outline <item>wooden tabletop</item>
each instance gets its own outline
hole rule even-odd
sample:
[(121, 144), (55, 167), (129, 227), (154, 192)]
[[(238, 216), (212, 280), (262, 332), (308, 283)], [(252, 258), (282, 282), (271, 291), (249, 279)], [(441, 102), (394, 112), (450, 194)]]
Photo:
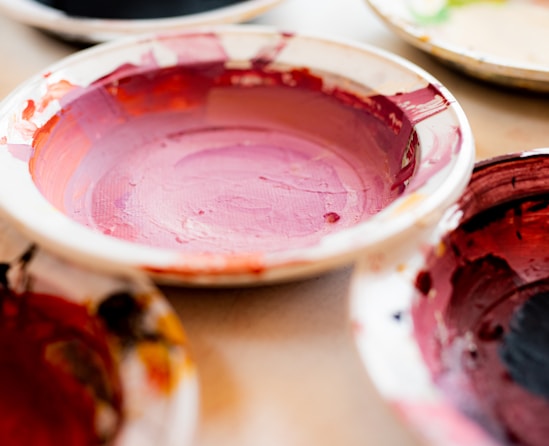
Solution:
[[(224, 290), (167, 288), (165, 292), (179, 313), (191, 341), (193, 354), (198, 365), (201, 384), (200, 418), (196, 440), (196, 446), (258, 446), (411, 445), (417, 443), (376, 393), (362, 365), (354, 345), (348, 315), (348, 290), (353, 270), (351, 266), (305, 281), (268, 287)], [(405, 57), (433, 74), (454, 94), (469, 118), (476, 139), (478, 159), (539, 147), (549, 147), (549, 98), (502, 89), (476, 81), (448, 69), (394, 36), (373, 14), (362, 0), (287, 0), (281, 5), (253, 21), (291, 31), (310, 32), (349, 38), (375, 45)], [(73, 45), (0, 17), (0, 99), (24, 80), (53, 62), (80, 49)]]

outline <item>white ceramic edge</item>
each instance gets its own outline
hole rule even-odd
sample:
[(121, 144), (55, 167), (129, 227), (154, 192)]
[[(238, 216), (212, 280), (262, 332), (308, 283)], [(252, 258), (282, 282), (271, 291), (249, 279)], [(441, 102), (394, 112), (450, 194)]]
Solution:
[(483, 52), (471, 50), (458, 45), (454, 45), (436, 37), (431, 37), (425, 28), (401, 17), (386, 13), (384, 9), (384, 3), (380, 0), (364, 0), (384, 23), (394, 32), (407, 42), (446, 63), (450, 62), (455, 68), (482, 79), (500, 84), (539, 91), (549, 91), (549, 67), (544, 67), (538, 64), (520, 64), (508, 59), (496, 56)]
[[(452, 95), (433, 77), (420, 68), (400, 57), (369, 45), (346, 40), (329, 38), (307, 34), (299, 35), (299, 39), (334, 47), (367, 54), (368, 58), (375, 58), (383, 64), (392, 64), (407, 71), (410, 76), (438, 87), (451, 105), (443, 112), (452, 115), (453, 122), (461, 128), (461, 150), (449, 166), (437, 174), (437, 188), (433, 186), (432, 179), (414, 193), (417, 199), (412, 211), (401, 211), (405, 198), (399, 198), (381, 213), (350, 229), (328, 236), (316, 246), (305, 249), (267, 255), (261, 258), (263, 268), (261, 273), (226, 273), (226, 258), (222, 256), (186, 256), (176, 252), (135, 245), (98, 234), (73, 222), (52, 207), (37, 191), (33, 193), (30, 214), (28, 206), (20, 207), (19, 198), (11, 197), (7, 189), (0, 190), (3, 212), (18, 228), (50, 250), (92, 267), (128, 273), (145, 265), (161, 270), (170, 270), (177, 264), (182, 268), (172, 277), (163, 271), (161, 279), (180, 283), (217, 285), (270, 282), (296, 278), (314, 274), (351, 262), (362, 252), (380, 250), (387, 240), (403, 234), (415, 224), (419, 226), (431, 225), (439, 218), (441, 207), (447, 206), (459, 196), (469, 179), (475, 157), (473, 136), (465, 114)], [(97, 58), (115, 48), (131, 47), (136, 40), (145, 41), (152, 36), (124, 39), (100, 45), (77, 53), (46, 69), (43, 73), (55, 73), (78, 61), (85, 60), (91, 56)], [(270, 27), (244, 25), (207, 28), (217, 33), (232, 33), (238, 36), (244, 34), (257, 34), (269, 39), (280, 37), (280, 33)], [(27, 97), (24, 93), (38, 83), (43, 82), (44, 74), (38, 74), (11, 93), (0, 105), (0, 114), (6, 113), (12, 103), (19, 103)], [(74, 246), (83, 236), (89, 240), (89, 250), (84, 259)], [(35, 219), (37, 207), (44, 216), (39, 222)], [(193, 271), (188, 276), (182, 275), (180, 270), (184, 267)], [(39, 226), (47, 226), (49, 235), (45, 235)], [(421, 194), (425, 190), (431, 189), (429, 194)], [(109, 258), (105, 258), (104, 252), (110, 252)], [(247, 261), (245, 256), (237, 261)]]
[(60, 35), (65, 38), (93, 43), (103, 42), (130, 35), (135, 34), (175, 30), (191, 27), (241, 22), (257, 16), (281, 3), (284, 0), (246, 0), (239, 3), (218, 8), (205, 12), (166, 18), (133, 20), (113, 19), (84, 18), (69, 16), (64, 12), (32, 0), (0, 0), (0, 9), (7, 16), (21, 23)]

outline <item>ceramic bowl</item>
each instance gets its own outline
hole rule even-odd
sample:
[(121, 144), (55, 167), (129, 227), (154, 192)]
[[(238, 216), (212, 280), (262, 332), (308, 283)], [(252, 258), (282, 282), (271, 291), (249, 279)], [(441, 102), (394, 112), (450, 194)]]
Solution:
[(428, 74), (404, 60), (368, 46), (311, 36), (289, 34), (259, 27), (232, 27), (140, 37), (95, 47), (62, 61), (17, 89), (0, 105), (0, 205), (8, 217), (26, 234), (58, 254), (93, 267), (117, 271), (144, 270), (160, 280), (182, 283), (217, 285), (270, 282), (308, 276), (349, 263), (365, 251), (378, 265), (393, 261), (394, 246), (414, 248), (418, 236), (431, 228), (444, 210), (460, 195), (470, 176), (474, 157), (474, 145), (467, 119), (451, 94)]
[[(386, 399), (425, 440), (431, 445), (545, 444), (547, 433), (546, 421), (549, 405), (533, 384), (538, 373), (529, 361), (537, 355), (535, 347), (528, 347), (523, 356), (517, 354), (517, 342), (535, 338), (527, 326), (516, 327), (517, 310), (531, 298), (543, 296), (549, 289), (549, 264), (547, 247), (549, 148), (490, 159), (477, 164), (470, 183), (461, 198), (444, 216), (433, 235), (407, 260), (378, 274), (372, 272), (366, 263), (360, 264), (353, 282), (352, 309), (359, 349), (369, 372)], [(538, 336), (543, 336), (544, 330), (536, 324)]]
[[(521, 89), (544, 92), (549, 92), (549, 45), (546, 36), (546, 30), (549, 23), (549, 8), (546, 2), (536, 0), (502, 1), (398, 0), (389, 1), (379, 0), (366, 0), (366, 2), (387, 26), (406, 41), (452, 68), (491, 83)], [(507, 32), (512, 28), (514, 33)]]
[(154, 1), (142, 0), (117, 0), (109, 2), (105, 0), (94, 1), (90, 0), (0, 0), (0, 10), (7, 16), (14, 20), (58, 36), (67, 40), (88, 43), (98, 43), (132, 35), (155, 32), (166, 32), (201, 26), (244, 22), (257, 16), (278, 5), (283, 0), (193, 0), (189, 1), (167, 0)]
[(189, 353), (184, 333), (175, 314), (160, 293), (145, 278), (123, 279), (91, 272), (46, 253), (4, 222), (0, 220), (0, 386), (2, 393), (2, 419), (0, 434), (3, 444), (116, 444), (122, 446), (143, 446), (153, 444), (170, 446), (192, 444), (198, 412), (197, 374)]

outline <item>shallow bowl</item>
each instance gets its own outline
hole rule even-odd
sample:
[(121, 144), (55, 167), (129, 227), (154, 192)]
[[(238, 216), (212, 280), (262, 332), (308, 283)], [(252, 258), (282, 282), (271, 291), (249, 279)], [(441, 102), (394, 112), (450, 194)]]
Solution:
[(462, 191), (468, 181), (474, 158), (474, 143), (463, 111), (448, 91), (428, 74), (400, 58), (364, 45), (253, 27), (231, 27), (141, 37), (98, 46), (66, 59), (18, 88), (0, 106), (0, 207), (20, 229), (52, 251), (92, 267), (114, 271), (145, 270), (161, 280), (199, 284), (235, 284), (269, 282), (307, 276), (352, 262), (358, 254), (366, 252), (380, 264), (392, 261), (393, 246), (413, 248), (418, 234), (425, 233)]

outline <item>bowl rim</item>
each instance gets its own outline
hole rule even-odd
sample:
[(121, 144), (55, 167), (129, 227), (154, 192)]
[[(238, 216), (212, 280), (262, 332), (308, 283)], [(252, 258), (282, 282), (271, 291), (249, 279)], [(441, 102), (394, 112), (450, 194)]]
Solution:
[[(416, 225), (433, 225), (442, 211), (456, 200), (469, 181), (475, 158), (475, 148), (472, 132), (464, 112), (451, 93), (437, 80), (427, 72), (401, 57), (365, 43), (311, 34), (294, 33), (291, 37), (319, 45), (335, 45), (337, 50), (348, 49), (358, 52), (365, 58), (374, 58), (389, 66), (411, 73), (423, 82), (435, 86), (448, 104), (446, 111), (450, 113), (459, 133), (459, 150), (453, 150), (450, 174), (437, 176), (437, 187), (432, 186), (433, 179), (429, 179), (410, 195), (403, 194), (382, 211), (366, 221), (328, 237), (320, 243), (310, 248), (260, 255), (249, 253), (225, 255), (218, 254), (186, 255), (174, 251), (142, 246), (94, 233), (57, 212), (50, 212), (37, 218), (35, 204), (22, 206), (7, 193), (6, 178), (0, 177), (0, 211), (28, 236), (52, 251), (90, 266), (129, 273), (137, 268), (146, 271), (159, 280), (185, 284), (227, 285), (250, 283), (276, 282), (308, 276), (353, 262), (362, 252), (381, 245)], [(0, 103), (0, 120), (4, 119), (25, 97), (26, 92), (39, 87), (50, 74), (70, 69), (72, 65), (109, 52), (153, 41), (160, 36), (154, 33), (129, 37), (112, 42), (104, 43), (68, 56), (20, 85)], [(271, 27), (244, 25), (212, 27), (161, 34), (162, 38), (173, 38), (205, 32), (243, 37), (250, 36), (274, 38), (288, 35)], [(78, 246), (80, 237), (89, 238), (88, 249)], [(60, 224), (67, 232), (57, 230)], [(422, 172), (421, 165), (416, 172)]]
[(242, 0), (238, 3), (224, 6), (200, 13), (153, 19), (115, 19), (93, 18), (70, 16), (63, 11), (33, 0), (0, 0), (0, 10), (9, 17), (24, 24), (58, 35), (69, 40), (91, 43), (99, 43), (138, 34), (175, 30), (200, 26), (209, 26), (241, 22), (251, 19), (282, 3), (285, 0)]

